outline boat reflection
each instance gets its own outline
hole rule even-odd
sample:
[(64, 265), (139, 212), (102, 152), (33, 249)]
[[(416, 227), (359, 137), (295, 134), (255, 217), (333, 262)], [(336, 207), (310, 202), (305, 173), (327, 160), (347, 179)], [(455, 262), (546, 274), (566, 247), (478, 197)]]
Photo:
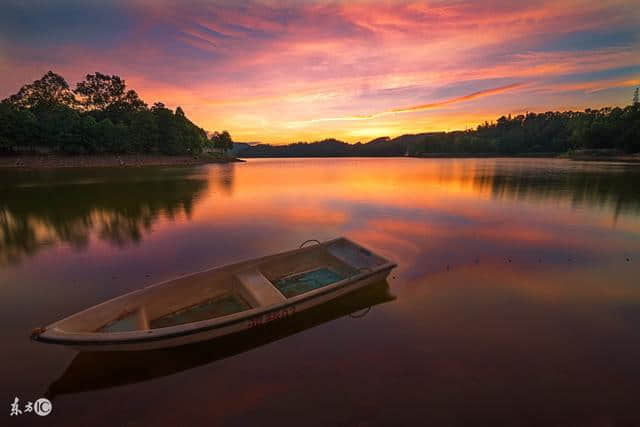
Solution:
[(83, 352), (76, 355), (59, 379), (49, 385), (46, 395), (50, 400), (62, 394), (77, 393), (114, 387), (146, 381), (180, 372), (236, 355), (347, 315), (356, 318), (364, 317), (373, 306), (396, 300), (390, 292), (388, 282), (384, 281), (364, 287), (335, 300), (261, 327), (211, 341), (174, 348), (139, 352)]

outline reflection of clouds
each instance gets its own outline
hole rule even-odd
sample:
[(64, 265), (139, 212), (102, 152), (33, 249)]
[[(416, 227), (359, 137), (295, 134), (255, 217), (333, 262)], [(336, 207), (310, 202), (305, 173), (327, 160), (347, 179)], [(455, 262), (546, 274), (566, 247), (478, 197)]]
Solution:
[[(515, 159), (290, 159), (286, 160), (268, 159), (233, 165), (209, 165), (197, 178), (178, 174), (131, 177), (130, 181), (105, 180), (95, 175), (90, 182), (82, 175), (72, 180), (49, 181), (57, 185), (40, 187), (27, 181), (19, 189), (12, 187), (0, 189), (9, 201), (0, 205), (1, 254), (6, 259), (15, 259), (57, 242), (65, 242), (76, 248), (87, 247), (91, 235), (116, 246), (139, 242), (154, 224), (165, 230), (164, 217), (179, 225), (189, 221), (202, 239), (228, 239), (226, 235), (261, 242), (255, 252), (279, 250), (310, 238), (329, 238), (343, 234), (359, 240), (384, 254), (427, 271), (487, 254), (504, 256), (533, 251), (544, 257), (561, 258), (560, 254), (597, 247), (594, 230), (621, 238), (639, 233), (637, 222), (639, 196), (632, 187), (637, 171), (623, 166), (586, 164), (540, 159), (526, 161)], [(619, 215), (613, 231), (609, 214)], [(176, 239), (187, 229), (174, 228)], [(278, 243), (278, 237), (288, 235), (287, 242)], [(605, 246), (600, 250), (606, 254), (611, 247)]]
[[(508, 159), (323, 159), (251, 160), (238, 169), (233, 197), (212, 197), (202, 202), (193, 222), (203, 225), (214, 224), (240, 236), (249, 233), (266, 236), (280, 235), (296, 244), (308, 238), (328, 238), (343, 234), (400, 263), (400, 272), (415, 278), (430, 273), (490, 259), (503, 264), (508, 257), (534, 263), (543, 260), (545, 266), (566, 264), (570, 256), (573, 264), (585, 266), (598, 257), (619, 255), (620, 244), (602, 244), (601, 236), (608, 235), (614, 243), (640, 232), (637, 222), (637, 197), (629, 184), (617, 183), (633, 177), (634, 171), (624, 168), (541, 159), (530, 160)], [(616, 213), (614, 200), (628, 200), (624, 216), (612, 231), (608, 212)], [(576, 195), (591, 192), (595, 194), (580, 201), (580, 209), (576, 209)], [(604, 181), (617, 185), (602, 185)]]
[(329, 225), (339, 225), (345, 223), (348, 217), (348, 214), (344, 212), (340, 212), (325, 208), (321, 206), (316, 206), (286, 207), (285, 205), (283, 215), (279, 218), (288, 223), (292, 223), (298, 225), (312, 225), (316, 224)]
[(367, 246), (381, 255), (398, 263), (408, 264), (414, 264), (419, 257), (424, 252), (423, 242), (416, 242), (416, 237), (414, 233), (409, 234), (389, 233), (389, 231), (382, 228), (377, 228), (375, 224), (367, 224), (371, 226), (364, 229), (356, 229), (348, 232), (348, 237), (360, 242), (367, 242)]
[[(394, 290), (405, 305), (395, 312), (399, 316), (412, 316), (411, 311), (406, 311), (406, 305), (418, 305), (426, 303), (425, 296), (434, 297), (434, 290), (443, 289), (439, 294), (456, 293), (465, 294), (465, 301), (484, 298), (483, 305), (492, 302), (498, 294), (510, 295), (514, 298), (545, 304), (597, 305), (605, 303), (616, 308), (638, 307), (640, 303), (640, 290), (635, 284), (634, 272), (631, 266), (622, 269), (612, 265), (594, 269), (589, 266), (556, 268), (532, 268), (526, 265), (484, 262), (474, 265), (459, 266), (448, 271), (438, 271), (413, 278)], [(602, 279), (616, 277), (615, 281)], [(391, 311), (399, 308), (391, 306)]]
[[(423, 160), (409, 159), (334, 159), (330, 160), (293, 159), (289, 160), (252, 160), (241, 168), (236, 181), (236, 190), (231, 199), (211, 198), (202, 201), (198, 219), (229, 224), (256, 221), (280, 221), (293, 225), (315, 220), (320, 224), (337, 224), (342, 221), (347, 228), (369, 221), (387, 219), (408, 224), (418, 221), (417, 231), (426, 224), (442, 227), (432, 232), (478, 227), (477, 233), (486, 233), (496, 227), (507, 227), (499, 221), (509, 221), (512, 228), (516, 222), (519, 228), (510, 230), (510, 234), (520, 233), (523, 240), (542, 241), (549, 238), (547, 231), (538, 231), (521, 222), (519, 216), (533, 209), (537, 211), (529, 222), (545, 217), (549, 223), (565, 226), (576, 220), (576, 215), (590, 215), (594, 220), (601, 221), (600, 210), (611, 211), (613, 215), (623, 212), (632, 220), (640, 210), (640, 197), (632, 186), (637, 172), (632, 168), (576, 164), (571, 162), (540, 159), (528, 161), (508, 159)], [(576, 213), (576, 207), (584, 208)]]
[[(372, 229), (400, 235), (428, 238), (453, 238), (468, 239), (473, 238), (500, 241), (504, 240), (517, 241), (522, 244), (543, 245), (552, 243), (558, 239), (558, 235), (551, 230), (537, 229), (541, 224), (513, 224), (502, 222), (493, 224), (487, 229), (483, 223), (468, 223), (464, 225), (454, 224), (430, 223), (426, 217), (425, 221), (413, 220), (415, 221), (383, 219), (369, 221), (367, 225)], [(585, 242), (575, 242), (580, 245)]]

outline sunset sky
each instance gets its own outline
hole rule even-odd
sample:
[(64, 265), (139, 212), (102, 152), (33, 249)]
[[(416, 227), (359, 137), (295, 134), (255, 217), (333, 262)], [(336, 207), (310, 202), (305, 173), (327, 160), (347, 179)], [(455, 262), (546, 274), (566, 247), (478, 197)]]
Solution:
[(640, 84), (640, 9), (637, 0), (601, 1), (556, 0), (552, 1), (484, 1), (458, 0), (422, 1), (186, 1), (142, 0), (112, 1), (68, 0), (55, 1), (5, 0), (0, 15), (0, 98), (4, 98), (50, 70), (62, 74), (73, 87), (86, 73), (100, 72), (119, 75), (149, 104), (160, 100), (173, 109), (179, 105), (196, 124), (210, 131), (228, 129), (236, 141), (258, 141), (279, 143), (335, 137), (349, 142), (366, 141), (380, 136), (468, 128), (503, 114), (629, 105), (634, 87)]

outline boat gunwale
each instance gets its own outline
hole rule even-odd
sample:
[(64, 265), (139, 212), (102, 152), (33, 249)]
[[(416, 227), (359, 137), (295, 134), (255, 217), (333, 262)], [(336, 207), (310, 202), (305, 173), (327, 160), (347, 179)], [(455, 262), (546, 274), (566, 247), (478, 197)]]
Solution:
[(47, 343), (78, 345), (104, 345), (140, 343), (182, 337), (225, 327), (250, 320), (273, 312), (277, 312), (295, 305), (336, 291), (372, 276), (382, 271), (394, 269), (397, 264), (356, 243), (345, 237), (340, 237), (322, 243), (318, 246), (327, 246), (338, 241), (345, 241), (354, 246), (368, 251), (384, 261), (384, 263), (329, 285), (286, 299), (280, 303), (262, 307), (256, 307), (226, 316), (162, 328), (121, 332), (68, 332), (56, 326), (72, 317), (79, 316), (104, 304), (145, 292), (152, 288), (159, 287), (178, 280), (205, 273), (232, 267), (253, 261), (258, 262), (273, 257), (284, 256), (295, 253), (301, 253), (317, 249), (317, 246), (295, 249), (265, 256), (260, 258), (248, 259), (187, 274), (147, 286), (110, 299), (64, 318), (45, 327), (45, 331), (38, 335), (33, 337), (34, 340)]

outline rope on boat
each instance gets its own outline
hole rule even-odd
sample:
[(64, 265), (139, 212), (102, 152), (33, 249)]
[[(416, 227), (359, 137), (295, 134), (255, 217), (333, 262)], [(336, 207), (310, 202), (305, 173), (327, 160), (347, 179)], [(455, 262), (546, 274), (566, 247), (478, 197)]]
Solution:
[(314, 242), (318, 244), (319, 245), (321, 245), (321, 242), (315, 239), (310, 239), (305, 241), (298, 247), (301, 248), (302, 248), (308, 243)]
[(362, 313), (358, 314), (350, 313), (349, 316), (353, 318), (361, 318), (368, 314), (370, 312), (371, 308), (371, 306), (368, 306)]
[(30, 336), (33, 339), (37, 339), (40, 335), (46, 331), (46, 328), (44, 327), (37, 327), (32, 330)]

